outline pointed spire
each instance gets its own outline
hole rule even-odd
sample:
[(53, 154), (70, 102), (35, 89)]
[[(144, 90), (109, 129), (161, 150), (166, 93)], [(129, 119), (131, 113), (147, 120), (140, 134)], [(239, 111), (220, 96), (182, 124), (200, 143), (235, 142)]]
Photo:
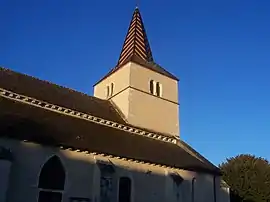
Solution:
[(130, 24), (121, 53), (118, 61), (117, 66), (121, 66), (123, 64), (128, 60), (135, 56), (136, 57), (146, 62), (153, 62), (153, 58), (151, 50), (149, 43), (144, 26), (140, 12), (137, 6), (136, 7), (132, 17)]
[(178, 81), (178, 78), (154, 62), (151, 50), (149, 43), (144, 26), (140, 12), (138, 6), (136, 6), (135, 10), (132, 17), (129, 27), (119, 59), (116, 66), (107, 74), (94, 85), (94, 86), (121, 68), (125, 64), (128, 62), (134, 62), (144, 67), (161, 74), (171, 78)]

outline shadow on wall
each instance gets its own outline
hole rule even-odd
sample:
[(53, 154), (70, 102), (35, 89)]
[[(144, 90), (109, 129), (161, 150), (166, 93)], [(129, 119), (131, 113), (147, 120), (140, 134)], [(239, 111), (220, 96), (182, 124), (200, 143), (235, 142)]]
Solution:
[[(53, 138), (52, 134), (58, 133), (57, 129), (37, 123), (38, 122), (25, 119), (13, 119), (13, 116), (0, 118), (0, 146), (4, 147), (12, 151), (13, 158), (9, 173), (9, 179), (6, 185), (7, 189), (6, 197), (8, 202), (19, 202), (23, 201), (36, 202), (59, 202), (63, 201), (68, 202), (138, 202), (146, 201), (157, 202), (165, 201), (163, 202), (220, 202), (219, 185), (214, 186), (213, 180), (205, 180), (201, 183), (199, 177), (197, 183), (193, 183), (192, 178), (188, 179), (170, 171), (172, 175), (164, 176), (165, 168), (158, 168), (164, 171), (159, 173), (154, 168), (150, 166), (145, 170), (139, 167), (139, 164), (131, 163), (138, 166), (122, 166), (113, 162), (108, 157), (96, 157), (90, 153), (66, 149), (59, 149), (59, 141)], [(209, 192), (215, 189), (216, 193), (209, 197)], [(204, 187), (208, 187), (208, 194), (203, 192)], [(35, 143), (41, 143), (48, 146), (43, 146)], [(61, 136), (67, 134), (57, 134)], [(66, 135), (66, 139), (71, 138)], [(16, 141), (18, 140), (28, 140), (26, 141)]]

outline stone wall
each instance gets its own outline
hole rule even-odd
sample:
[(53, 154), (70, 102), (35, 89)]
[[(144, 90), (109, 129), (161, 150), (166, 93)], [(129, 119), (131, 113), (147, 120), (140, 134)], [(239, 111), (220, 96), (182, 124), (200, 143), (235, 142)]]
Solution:
[[(38, 201), (39, 194), (42, 189), (38, 187), (40, 172), (44, 165), (51, 157), (56, 156), (59, 158), (64, 168), (65, 176), (65, 181), (64, 190), (58, 190), (64, 202), (76, 201), (87, 202), (119, 202), (119, 178), (124, 177), (130, 179), (131, 185), (130, 198), (130, 202), (200, 202), (221, 202), (219, 192), (219, 178), (216, 178), (216, 201), (214, 197), (214, 179), (213, 175), (195, 173), (190, 171), (171, 169), (159, 166), (147, 164), (101, 155), (85, 153), (78, 151), (65, 150), (57, 148), (47, 147), (32, 143), (0, 138), (0, 146), (4, 146), (12, 151), (14, 158), (11, 164), (8, 187), (6, 194), (7, 202), (34, 202)], [(192, 190), (192, 179), (196, 179), (195, 187)], [(194, 201), (192, 201), (192, 194), (194, 194)]]

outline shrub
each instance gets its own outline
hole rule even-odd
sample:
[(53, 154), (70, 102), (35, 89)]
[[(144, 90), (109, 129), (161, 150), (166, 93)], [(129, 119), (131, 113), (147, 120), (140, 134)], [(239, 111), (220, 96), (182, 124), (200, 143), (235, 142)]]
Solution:
[(231, 188), (231, 202), (237, 201), (254, 202), (270, 202), (270, 166), (269, 162), (265, 159), (256, 157), (253, 155), (242, 154), (228, 159), (223, 163), (219, 166), (223, 174), (223, 178)]

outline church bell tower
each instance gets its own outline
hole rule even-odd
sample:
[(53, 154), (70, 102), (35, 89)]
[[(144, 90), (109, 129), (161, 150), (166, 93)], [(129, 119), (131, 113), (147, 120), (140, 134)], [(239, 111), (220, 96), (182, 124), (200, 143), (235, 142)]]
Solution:
[(94, 96), (103, 99), (107, 99), (111, 101), (129, 124), (142, 128), (166, 134), (169, 136), (180, 136), (179, 115), (178, 90), (178, 79), (173, 75), (157, 64), (154, 61), (149, 43), (139, 9), (137, 7), (133, 14), (120, 56), (116, 66), (110, 72), (94, 85)]

